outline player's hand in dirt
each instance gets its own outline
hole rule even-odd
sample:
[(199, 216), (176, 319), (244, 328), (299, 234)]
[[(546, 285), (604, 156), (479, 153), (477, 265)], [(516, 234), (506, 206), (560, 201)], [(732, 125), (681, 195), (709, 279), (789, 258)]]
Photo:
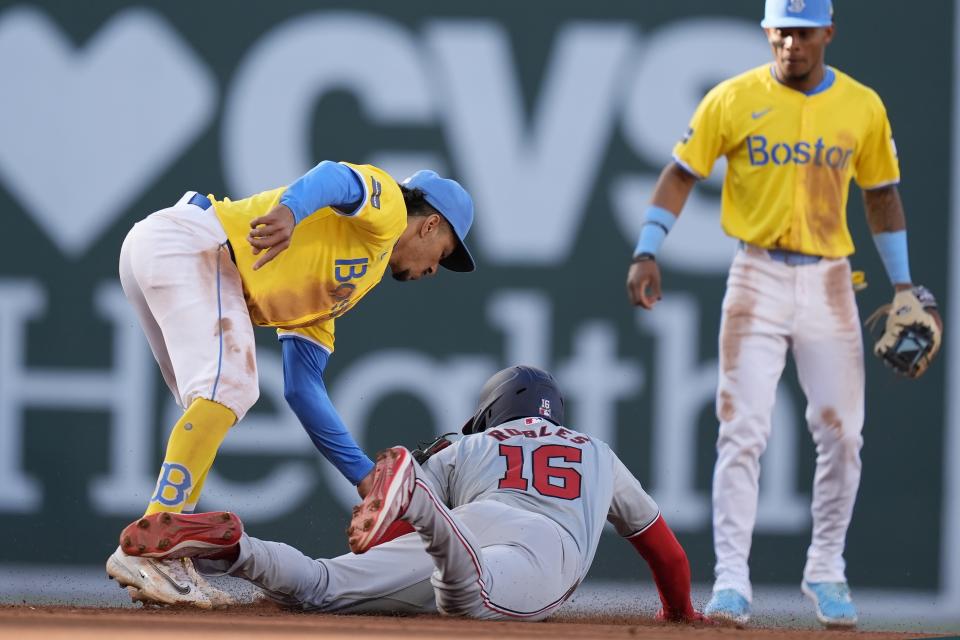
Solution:
[(645, 309), (650, 310), (661, 298), (661, 280), (659, 268), (655, 260), (651, 259), (634, 260), (630, 266), (627, 281), (628, 297), (632, 305), (638, 305)]
[(286, 206), (279, 203), (264, 215), (252, 220), (250, 224), (251, 230), (248, 236), (248, 241), (253, 248), (253, 254), (258, 255), (262, 251), (266, 251), (253, 266), (253, 270), (257, 270), (270, 261), (289, 246), (295, 223), (294, 213)]
[(712, 620), (701, 613), (692, 609), (686, 612), (676, 612), (672, 611), (668, 613), (662, 608), (656, 614), (655, 619), (660, 622), (667, 622), (711, 625), (715, 624)]

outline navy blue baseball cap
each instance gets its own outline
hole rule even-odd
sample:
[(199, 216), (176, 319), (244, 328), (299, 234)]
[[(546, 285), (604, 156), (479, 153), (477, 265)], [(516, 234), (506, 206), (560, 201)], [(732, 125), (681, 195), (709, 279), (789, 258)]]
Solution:
[(433, 207), (450, 223), (458, 240), (458, 246), (448, 257), (440, 261), (440, 265), (449, 270), (459, 272), (470, 272), (475, 270), (476, 266), (473, 258), (465, 243), (465, 239), (473, 222), (474, 214), (474, 206), (472, 198), (457, 181), (442, 177), (432, 170), (419, 170), (400, 184), (409, 189), (419, 189), (424, 195), (427, 202)]
[(813, 28), (830, 26), (833, 22), (833, 10), (831, 0), (766, 0), (764, 20), (760, 21), (763, 28)]

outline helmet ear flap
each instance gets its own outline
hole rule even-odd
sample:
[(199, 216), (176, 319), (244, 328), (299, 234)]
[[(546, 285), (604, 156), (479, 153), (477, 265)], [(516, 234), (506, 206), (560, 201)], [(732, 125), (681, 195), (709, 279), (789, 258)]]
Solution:
[(474, 433), (479, 433), (484, 431), (489, 424), (493, 411), (493, 407), (491, 406), (484, 410), (480, 415), (476, 421), (474, 427)]
[(465, 423), (461, 431), (462, 435), (468, 435), (482, 432), (487, 428), (492, 414), (493, 406), (489, 406), (485, 409), (480, 410)]

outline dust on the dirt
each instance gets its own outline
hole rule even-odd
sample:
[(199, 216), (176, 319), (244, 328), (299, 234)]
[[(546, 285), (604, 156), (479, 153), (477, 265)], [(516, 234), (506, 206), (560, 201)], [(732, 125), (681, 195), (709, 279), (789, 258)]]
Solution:
[[(545, 622), (491, 622), (427, 615), (403, 616), (323, 614), (289, 611), (265, 602), (216, 611), (201, 611), (190, 608), (108, 608), (22, 605), (0, 607), (0, 636), (28, 640), (35, 638), (70, 638), (74, 639), (113, 638), (131, 639), (175, 636), (179, 640), (216, 640), (220, 638), (262, 640), (276, 636), (287, 640), (295, 638), (348, 638), (356, 640), (390, 637), (449, 637), (506, 640), (510, 638), (636, 638), (672, 640), (689, 637), (702, 639), (767, 638), (772, 636), (786, 640), (803, 640), (815, 638), (837, 638), (837, 632), (804, 629), (736, 628), (698, 625), (694, 626), (659, 623), (645, 616), (611, 614), (601, 615), (560, 614)], [(852, 631), (844, 633), (843, 638), (860, 640), (918, 638), (930, 634)]]

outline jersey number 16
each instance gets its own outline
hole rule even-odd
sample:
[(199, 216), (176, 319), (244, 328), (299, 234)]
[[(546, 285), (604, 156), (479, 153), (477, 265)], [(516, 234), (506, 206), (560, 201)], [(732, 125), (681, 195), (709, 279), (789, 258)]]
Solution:
[[(531, 460), (533, 468), (532, 483), (539, 494), (550, 497), (573, 500), (581, 496), (582, 474), (574, 468), (552, 466), (551, 462), (557, 458), (569, 463), (580, 463), (582, 459), (582, 450), (571, 446), (550, 444), (540, 446), (532, 451)], [(528, 491), (528, 481), (523, 472), (524, 460), (522, 447), (513, 445), (499, 444), (499, 455), (505, 457), (507, 469), (505, 474), (498, 484), (498, 488)]]

